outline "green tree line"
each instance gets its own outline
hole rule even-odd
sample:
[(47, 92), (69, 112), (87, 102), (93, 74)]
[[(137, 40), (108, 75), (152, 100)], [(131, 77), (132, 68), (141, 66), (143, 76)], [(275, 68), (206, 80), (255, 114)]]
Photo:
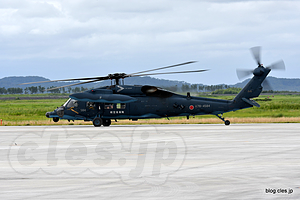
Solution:
[(232, 87), (234, 88), (220, 89), (216, 90), (211, 93), (213, 94), (238, 94), (241, 90), (241, 88), (236, 88)]
[[(47, 88), (39, 86), (32, 86), (30, 87), (26, 87), (25, 89), (19, 88), (9, 88), (1, 87), (0, 90), (0, 94), (29, 94), (48, 93), (75, 93), (82, 92), (88, 90), (88, 88), (80, 87), (71, 88), (71, 87), (66, 88), (62, 88), (51, 90), (48, 89), (55, 88), (55, 86), (52, 86)], [(50, 91), (47, 91), (48, 90)]]

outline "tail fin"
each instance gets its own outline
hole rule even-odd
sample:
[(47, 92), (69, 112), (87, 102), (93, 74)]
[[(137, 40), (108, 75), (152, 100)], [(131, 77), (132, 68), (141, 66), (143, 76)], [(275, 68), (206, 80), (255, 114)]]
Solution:
[(262, 88), (262, 83), (270, 72), (272, 70), (268, 68), (264, 68), (263, 66), (258, 66), (253, 72), (254, 76), (248, 83), (240, 92), (234, 99), (233, 102), (235, 108), (240, 109), (255, 106), (260, 107), (258, 106), (260, 105), (253, 100), (250, 99), (253, 98), (258, 97), (262, 91), (263, 87)]

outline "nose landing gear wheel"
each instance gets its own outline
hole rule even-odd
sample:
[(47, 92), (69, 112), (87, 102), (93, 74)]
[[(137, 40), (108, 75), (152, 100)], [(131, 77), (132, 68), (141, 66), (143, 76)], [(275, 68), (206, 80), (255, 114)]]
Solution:
[(59, 118), (58, 117), (54, 117), (53, 120), (54, 122), (58, 122), (59, 120)]
[(111, 119), (103, 119), (103, 126), (110, 126), (111, 124)]
[(100, 127), (102, 124), (102, 119), (97, 117), (95, 119), (94, 117), (93, 124), (95, 127)]

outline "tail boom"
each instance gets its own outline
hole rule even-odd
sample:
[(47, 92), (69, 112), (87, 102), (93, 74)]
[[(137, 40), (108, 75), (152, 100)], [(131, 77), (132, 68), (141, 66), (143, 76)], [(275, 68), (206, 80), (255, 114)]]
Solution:
[(262, 83), (270, 72), (272, 70), (261, 66), (260, 66), (253, 71), (254, 76), (240, 92), (234, 99), (232, 103), (234, 108), (239, 109), (256, 106), (259, 107), (259, 106), (255, 101), (251, 100), (251, 98), (255, 98), (259, 96), (263, 90)]

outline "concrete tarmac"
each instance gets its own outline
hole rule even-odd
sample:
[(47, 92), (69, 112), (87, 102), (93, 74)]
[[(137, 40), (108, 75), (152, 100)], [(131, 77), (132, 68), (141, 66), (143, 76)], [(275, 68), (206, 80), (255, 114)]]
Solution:
[(0, 127), (0, 199), (6, 199), (165, 199), (300, 199), (300, 124), (233, 124), (229, 126), (221, 125), (187, 125), (154, 125), (95, 127), (91, 126), (40, 126)]

